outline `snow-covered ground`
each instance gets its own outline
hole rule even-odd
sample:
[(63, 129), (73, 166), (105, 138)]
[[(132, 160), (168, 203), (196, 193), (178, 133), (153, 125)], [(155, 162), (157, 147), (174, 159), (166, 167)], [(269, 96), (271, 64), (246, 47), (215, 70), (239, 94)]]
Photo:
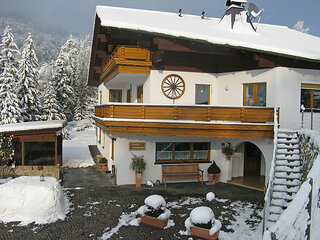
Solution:
[(14, 179), (4, 184), (0, 185), (0, 221), (5, 223), (10, 222), (17, 221), (21, 222), (20, 225), (26, 225), (32, 222), (36, 224), (45, 224), (54, 222), (60, 219), (64, 219), (69, 210), (69, 202), (64, 194), (61, 186), (55, 178), (49, 177), (45, 177), (43, 182), (38, 176), (32, 177), (23, 176)]
[(63, 140), (63, 166), (76, 168), (79, 167), (86, 167), (94, 165), (94, 161), (93, 161), (89, 151), (88, 145), (96, 145), (95, 134), (95, 130), (93, 127), (87, 128), (81, 131), (76, 131), (83, 128), (87, 124), (86, 120), (77, 122), (69, 122), (66, 128), (68, 129), (70, 136), (70, 140)]

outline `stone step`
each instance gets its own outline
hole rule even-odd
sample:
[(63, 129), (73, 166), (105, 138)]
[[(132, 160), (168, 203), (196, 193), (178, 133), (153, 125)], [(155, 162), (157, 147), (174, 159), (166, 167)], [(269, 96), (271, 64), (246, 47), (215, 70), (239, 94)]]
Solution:
[(277, 149), (277, 154), (283, 154), (288, 155), (299, 154), (299, 149), (291, 149), (293, 150), (289, 149)]
[(272, 222), (276, 222), (279, 218), (280, 214), (271, 213), (269, 216), (268, 220)]
[(299, 144), (290, 144), (278, 143), (277, 145), (277, 149), (299, 149)]
[(275, 185), (273, 188), (274, 193), (275, 191), (282, 192), (293, 193), (297, 193), (299, 189), (299, 186), (293, 186), (279, 185)]
[(296, 194), (294, 193), (290, 194), (286, 192), (278, 192), (274, 191), (272, 194), (272, 199), (283, 199), (288, 201), (292, 201), (294, 197)]
[(289, 174), (286, 172), (276, 172), (275, 175), (276, 178), (281, 179), (295, 179), (300, 180), (300, 179), (302, 175), (303, 174), (297, 173), (289, 173)]
[(271, 202), (271, 207), (274, 206), (285, 208), (287, 208), (287, 206), (291, 203), (283, 199), (272, 199)]
[(280, 214), (285, 210), (281, 207), (275, 206), (271, 206), (269, 210), (271, 214), (272, 213), (276, 214)]
[(296, 179), (292, 180), (286, 179), (284, 178), (280, 179), (276, 178), (275, 180), (274, 178), (274, 185), (279, 185), (294, 186), (300, 186), (301, 182), (301, 181)]
[(296, 167), (300, 168), (300, 167), (302, 164), (300, 160), (296, 161), (280, 160), (277, 159), (275, 163), (277, 167), (278, 166), (292, 167)]
[(288, 140), (285, 138), (281, 138), (277, 140), (278, 145), (279, 143), (282, 144), (299, 144), (299, 139), (295, 138), (291, 138)]
[(298, 154), (289, 155), (281, 154), (277, 154), (276, 157), (277, 160), (300, 160), (300, 155)]
[(280, 139), (289, 139), (287, 140), (292, 139), (297, 139), (298, 135), (295, 133), (291, 134), (283, 133), (278, 133), (277, 138)]
[(296, 173), (300, 173), (301, 171), (301, 167), (299, 166), (294, 166), (290, 167), (286, 165), (284, 165), (280, 166), (276, 164), (275, 171), (278, 172)]

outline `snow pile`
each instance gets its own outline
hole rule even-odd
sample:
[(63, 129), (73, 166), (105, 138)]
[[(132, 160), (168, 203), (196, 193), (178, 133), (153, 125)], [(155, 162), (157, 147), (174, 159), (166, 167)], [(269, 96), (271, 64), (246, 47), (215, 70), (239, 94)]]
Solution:
[(63, 147), (63, 166), (66, 167), (73, 167), (73, 168), (93, 166), (95, 164), (92, 158), (89, 150), (88, 145), (95, 145), (95, 132), (94, 128), (87, 128), (83, 131), (79, 131), (79, 124), (81, 129), (83, 122), (69, 122), (67, 128), (70, 134), (70, 140), (63, 142), (64, 146)]
[(210, 222), (212, 227), (211, 227), (209, 231), (210, 235), (214, 235), (217, 231), (219, 231), (222, 225), (221, 224), (219, 220), (215, 219), (214, 213), (213, 212), (211, 208), (203, 206), (201, 206), (193, 209), (190, 214), (190, 217), (185, 220), (185, 226), (188, 232), (190, 231), (190, 228), (200, 224), (210, 224)]
[(149, 195), (145, 200), (145, 205), (140, 207), (137, 211), (142, 216), (157, 212), (162, 212), (161, 214), (157, 216), (157, 218), (162, 220), (167, 219), (171, 216), (171, 211), (166, 208), (166, 202), (164, 198), (162, 196), (158, 195)]
[(46, 176), (45, 181), (41, 182), (39, 177), (18, 177), (0, 186), (0, 221), (7, 223), (7, 222), (20, 221), (22, 225), (26, 225), (32, 222), (39, 224), (43, 224), (55, 222), (59, 219), (64, 219), (69, 210), (69, 204), (68, 199), (64, 196), (62, 188), (58, 181), (54, 178)]
[(146, 182), (146, 185), (151, 188), (154, 186), (153, 182), (149, 180)]
[(1, 179), (0, 180), (0, 184), (3, 184), (8, 182), (12, 179), (10, 176), (9, 178)]
[(211, 201), (215, 199), (215, 194), (212, 192), (208, 192), (206, 195), (206, 199), (207, 201)]

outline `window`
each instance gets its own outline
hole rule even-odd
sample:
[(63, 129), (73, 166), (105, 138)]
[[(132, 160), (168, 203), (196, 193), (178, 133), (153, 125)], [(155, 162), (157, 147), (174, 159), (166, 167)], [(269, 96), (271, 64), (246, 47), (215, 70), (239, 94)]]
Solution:
[(196, 104), (210, 104), (210, 85), (196, 85)]
[(210, 143), (206, 142), (196, 142), (198, 143), (182, 142), (171, 143), (165, 142), (157, 142), (156, 145), (156, 163), (179, 162), (206, 162), (210, 160)]
[(143, 85), (139, 86), (137, 88), (137, 103), (143, 103)]
[(243, 105), (246, 106), (266, 106), (266, 83), (255, 83), (253, 84), (244, 84), (243, 87)]
[(131, 91), (129, 88), (127, 91), (127, 103), (130, 103), (131, 101)]
[(122, 90), (109, 90), (109, 102), (122, 102)]
[(25, 160), (24, 164), (28, 166), (29, 165), (55, 165), (55, 142), (25, 142), (24, 145), (24, 154), (25, 154), (24, 158)]
[(319, 108), (320, 110), (320, 85), (314, 84), (302, 84), (301, 87), (301, 105), (303, 105), (307, 110), (313, 108)]
[(99, 94), (99, 104), (102, 104), (102, 91), (100, 91)]

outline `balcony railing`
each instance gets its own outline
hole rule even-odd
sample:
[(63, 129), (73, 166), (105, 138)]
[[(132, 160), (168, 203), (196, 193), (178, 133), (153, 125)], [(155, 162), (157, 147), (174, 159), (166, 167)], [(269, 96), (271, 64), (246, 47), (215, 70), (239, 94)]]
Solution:
[(152, 63), (150, 60), (150, 51), (146, 49), (141, 48), (132, 46), (118, 46), (111, 55), (103, 69), (103, 73), (102, 73), (100, 78), (105, 82), (109, 81), (119, 73), (126, 73), (145, 74), (149, 74)]
[(108, 118), (133, 119), (148, 119), (171, 120), (182, 120), (205, 121), (231, 121), (245, 123), (272, 123), (274, 120), (274, 108), (262, 107), (230, 107), (208, 106), (163, 105), (129, 104), (108, 104), (95, 107), (95, 117)]

